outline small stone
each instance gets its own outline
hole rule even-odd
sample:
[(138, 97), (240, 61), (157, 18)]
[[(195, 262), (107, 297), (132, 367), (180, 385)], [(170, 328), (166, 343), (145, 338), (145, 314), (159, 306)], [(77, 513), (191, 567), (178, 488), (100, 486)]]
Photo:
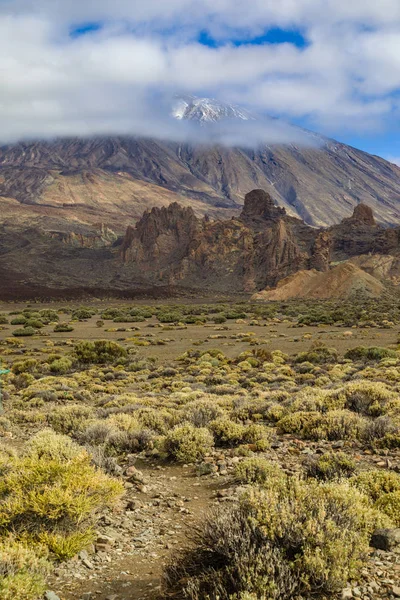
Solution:
[(60, 600), (59, 596), (52, 591), (46, 591), (44, 595), (44, 599), (47, 600)]
[(114, 543), (114, 539), (112, 537), (105, 535), (102, 534), (97, 537), (96, 542), (98, 544), (110, 545)]
[(142, 472), (139, 470), (134, 466), (131, 466), (127, 468), (125, 473), (130, 482), (142, 484), (146, 483), (146, 479)]
[(203, 476), (211, 474), (215, 472), (217, 468), (214, 464), (207, 462), (203, 462), (196, 468), (196, 472), (198, 476)]
[(342, 600), (349, 600), (353, 598), (352, 588), (346, 588), (342, 590), (342, 594), (341, 596)]
[(82, 559), (82, 563), (87, 569), (92, 570), (94, 569), (94, 567), (92, 563), (88, 560), (84, 559), (83, 561)]
[(393, 586), (392, 588), (392, 592), (393, 594), (396, 598), (400, 598), (400, 587), (398, 586)]
[(400, 546), (400, 528), (395, 529), (379, 529), (374, 532), (372, 536), (370, 544), (372, 547), (386, 551), (390, 551)]
[(362, 592), (361, 592), (360, 588), (356, 587), (352, 589), (352, 593), (355, 598), (360, 598), (362, 596)]

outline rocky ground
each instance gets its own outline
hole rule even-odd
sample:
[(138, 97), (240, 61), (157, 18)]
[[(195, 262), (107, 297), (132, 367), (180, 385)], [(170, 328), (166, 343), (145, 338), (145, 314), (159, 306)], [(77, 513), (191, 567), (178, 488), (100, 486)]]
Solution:
[[(117, 510), (104, 514), (98, 523), (96, 541), (90, 549), (81, 552), (74, 560), (59, 566), (49, 584), (55, 596), (48, 596), (48, 600), (56, 600), (57, 595), (61, 600), (158, 600), (163, 597), (161, 584), (163, 565), (169, 560), (175, 551), (186, 547), (188, 535), (196, 524), (200, 522), (206, 513), (221, 504), (235, 502), (242, 488), (235, 483), (233, 472), (235, 466), (242, 458), (231, 455), (232, 451), (218, 451), (209, 456), (199, 465), (173, 466), (160, 462), (151, 456), (128, 456), (122, 469), (127, 495)], [(348, 586), (336, 597), (344, 599), (359, 598), (363, 600), (390, 600), (400, 597), (400, 530), (396, 530), (396, 536), (381, 535), (375, 545), (390, 545), (385, 549), (373, 548), (359, 580), (348, 582)], [(328, 442), (306, 442), (285, 434), (278, 438), (264, 457), (277, 463), (289, 474), (299, 473), (306, 457), (325, 453), (333, 445)], [(377, 455), (362, 450), (355, 444), (338, 442), (333, 444), (334, 449), (346, 451), (358, 461), (360, 468), (383, 468), (400, 473), (400, 451)]]

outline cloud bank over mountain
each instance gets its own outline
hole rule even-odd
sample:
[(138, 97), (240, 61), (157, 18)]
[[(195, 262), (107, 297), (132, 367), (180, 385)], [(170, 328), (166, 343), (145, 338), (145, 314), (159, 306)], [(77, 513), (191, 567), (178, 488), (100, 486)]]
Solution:
[[(398, 0), (355, 0), (350, 3), (346, 0), (257, 0), (247, 3), (237, 0), (117, 0), (111, 3), (104, 0), (38, 0), (34, 3), (23, 0), (6, 0), (0, 7), (0, 141), (5, 142), (26, 138), (72, 135), (132, 134), (187, 141), (254, 144), (283, 142), (304, 143), (300, 132), (271, 119), (256, 127), (254, 123), (228, 124), (213, 130), (213, 139), (206, 129), (176, 122), (170, 118), (170, 103), (175, 92), (212, 97), (246, 106), (251, 110), (314, 126), (325, 132), (380, 130), (399, 116), (400, 60), (400, 5)], [(266, 34), (275, 30), (275, 40)]]

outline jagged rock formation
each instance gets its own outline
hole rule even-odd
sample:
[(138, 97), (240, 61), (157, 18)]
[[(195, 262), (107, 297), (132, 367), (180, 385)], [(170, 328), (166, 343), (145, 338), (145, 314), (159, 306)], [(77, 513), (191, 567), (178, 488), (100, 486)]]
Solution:
[[(361, 204), (356, 207), (352, 216), (327, 229), (312, 228), (275, 205), (270, 195), (259, 188), (246, 195), (240, 216), (217, 221), (207, 216), (199, 219), (192, 208), (175, 203), (146, 211), (138, 223), (128, 226), (124, 234), (117, 239), (113, 229), (98, 225), (94, 236), (93, 229), (77, 224), (69, 231), (46, 231), (35, 225), (23, 231), (11, 225), (0, 227), (0, 275), (7, 284), (7, 289), (0, 290), (0, 296), (15, 297), (19, 294), (28, 297), (60, 295), (84, 290), (93, 293), (158, 293), (161, 289), (194, 290), (203, 293), (241, 293), (252, 294), (261, 290), (274, 288), (282, 280), (301, 271), (299, 276), (288, 280), (280, 293), (286, 294), (312, 280), (332, 291), (331, 281), (345, 281), (343, 289), (359, 289), (351, 285), (351, 278), (376, 291), (381, 288), (367, 278), (387, 279), (394, 283), (400, 282), (400, 228), (387, 229), (376, 223), (369, 207)], [(332, 265), (350, 260), (352, 266), (332, 272)], [(316, 275), (325, 273), (327, 278), (318, 280)], [(377, 257), (377, 262), (372, 261), (371, 257)]]
[(270, 196), (262, 190), (254, 190), (246, 196), (243, 210), (239, 218), (223, 221), (198, 220), (192, 211), (174, 204), (166, 209), (153, 209), (140, 220), (135, 229), (129, 228), (122, 243), (121, 256), (124, 263), (144, 270), (152, 282), (164, 281), (173, 284), (184, 281), (187, 286), (194, 287), (202, 280), (217, 290), (235, 291), (239, 288), (246, 291), (251, 291), (269, 283), (273, 284), (281, 277), (300, 268), (306, 268), (311, 251), (308, 233), (309, 228), (297, 219), (286, 215), (286, 211), (275, 206)]

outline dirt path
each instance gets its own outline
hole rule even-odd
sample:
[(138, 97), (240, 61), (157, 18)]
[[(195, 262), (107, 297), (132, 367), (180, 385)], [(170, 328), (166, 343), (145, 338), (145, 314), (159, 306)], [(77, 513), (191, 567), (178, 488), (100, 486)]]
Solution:
[[(117, 512), (103, 517), (97, 529), (98, 535), (93, 553), (80, 553), (79, 558), (60, 567), (49, 583), (49, 588), (57, 593), (62, 600), (157, 600), (160, 594), (160, 582), (163, 566), (173, 551), (184, 546), (187, 532), (205, 515), (216, 500), (217, 491), (224, 487), (224, 478), (196, 477), (191, 467), (186, 468), (169, 466), (159, 467), (137, 461), (134, 466), (139, 467), (145, 478), (144, 486), (140, 485), (141, 491), (135, 486), (128, 490), (123, 507)], [(100, 542), (105, 542), (104, 548)]]

